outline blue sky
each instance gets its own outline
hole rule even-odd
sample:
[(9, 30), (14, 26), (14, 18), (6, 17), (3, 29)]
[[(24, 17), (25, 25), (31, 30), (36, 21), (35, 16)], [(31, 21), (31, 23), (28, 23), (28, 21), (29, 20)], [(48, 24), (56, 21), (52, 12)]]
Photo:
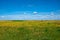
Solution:
[[(0, 20), (20, 20), (21, 19), (22, 20), (22, 19), (25, 20), (25, 19), (30, 20), (31, 19), (31, 20), (36, 20), (37, 19), (37, 20), (40, 20), (40, 19), (54, 19), (55, 20), (55, 19), (60, 19), (59, 16), (60, 15), (60, 0), (0, 0)], [(53, 18), (51, 17), (52, 14), (54, 16)], [(46, 15), (50, 15), (46, 17)], [(54, 17), (56, 17), (56, 18), (54, 18)], [(42, 18), (42, 17), (44, 17)], [(39, 15), (40, 15), (40, 16)], [(42, 15), (42, 16), (41, 15)], [(26, 17), (27, 16), (27, 17)], [(38, 16), (38, 17), (37, 16)], [(56, 16), (57, 16), (57, 17)], [(45, 18), (46, 17), (46, 18)]]

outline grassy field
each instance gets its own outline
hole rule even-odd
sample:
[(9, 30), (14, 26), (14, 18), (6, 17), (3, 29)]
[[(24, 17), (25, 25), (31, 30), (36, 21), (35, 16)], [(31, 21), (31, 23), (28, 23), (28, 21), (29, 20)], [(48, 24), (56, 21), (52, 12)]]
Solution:
[(60, 20), (4, 20), (6, 21), (3, 20), (1, 21), (0, 22), (0, 40), (60, 40)]

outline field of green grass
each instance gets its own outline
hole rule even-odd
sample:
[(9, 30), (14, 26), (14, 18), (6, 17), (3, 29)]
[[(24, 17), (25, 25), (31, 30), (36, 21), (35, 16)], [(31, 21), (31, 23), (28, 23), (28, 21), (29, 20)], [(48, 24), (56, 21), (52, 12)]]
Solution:
[(2, 20), (4, 21), (0, 21), (0, 40), (60, 40), (60, 20), (4, 20), (6, 21)]

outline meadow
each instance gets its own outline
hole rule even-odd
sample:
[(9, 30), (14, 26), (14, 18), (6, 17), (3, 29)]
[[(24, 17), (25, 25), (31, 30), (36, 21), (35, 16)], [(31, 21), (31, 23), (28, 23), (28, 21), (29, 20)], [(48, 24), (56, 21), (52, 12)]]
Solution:
[(60, 40), (60, 20), (0, 20), (0, 40)]

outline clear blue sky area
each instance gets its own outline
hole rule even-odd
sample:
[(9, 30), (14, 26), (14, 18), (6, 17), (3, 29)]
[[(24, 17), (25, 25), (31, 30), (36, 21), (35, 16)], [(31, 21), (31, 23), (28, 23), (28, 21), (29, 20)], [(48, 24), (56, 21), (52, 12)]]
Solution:
[(60, 14), (60, 0), (0, 0), (0, 16), (5, 15), (13, 15), (11, 14), (16, 15), (14, 14), (19, 15), (23, 14), (24, 16), (23, 12), (27, 12), (27, 14), (31, 14), (32, 16), (32, 13), (35, 13), (40, 12), (38, 13), (43, 12), (40, 14), (49, 14), (47, 13), (42, 13), (45, 12), (54, 12), (59, 11), (59, 12), (54, 14), (57, 14), (55, 15)]

